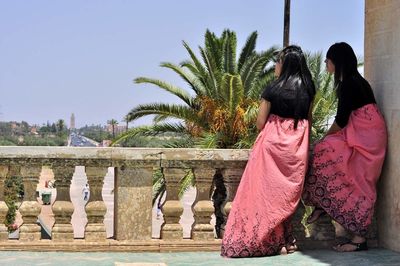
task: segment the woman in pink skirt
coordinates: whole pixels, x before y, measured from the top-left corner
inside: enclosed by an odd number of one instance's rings
[[[245,170],[242,177],[228,218],[222,243],[221,255],[228,257],[250,257],[272,255],[292,252],[296,249],[295,240],[291,234],[290,218],[295,211],[301,197],[307,165],[310,126],[308,120],[311,104],[315,94],[315,88],[302,51],[299,46],[288,46],[279,54],[275,69],[275,75],[279,78],[263,91],[257,122],[257,126],[260,131],[252,150]]]
[[[350,241],[333,247],[338,251],[354,251],[367,250],[366,236],[368,227],[371,222],[376,195],[376,183],[380,175],[385,155],[387,140],[387,134],[384,120],[377,107],[373,92],[369,84],[359,73],[357,69],[357,59],[352,48],[345,42],[333,44],[329,49],[326,56],[326,68],[329,73],[334,73],[334,78],[337,91],[338,101],[337,115],[334,122],[323,139],[315,145],[310,170],[307,176],[303,198],[305,203],[316,207],[306,222],[313,223],[323,214],[327,214],[354,235]]]

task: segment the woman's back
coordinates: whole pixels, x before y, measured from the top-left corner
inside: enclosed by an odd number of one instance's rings
[[[270,113],[277,115],[284,118],[303,119],[307,119],[312,98],[308,93],[303,87],[289,86],[282,88],[275,86],[268,86],[264,91],[261,97],[271,103],[271,109]]]
[[[366,105],[376,103],[374,95],[372,90],[368,82],[362,77],[357,75],[354,75],[344,79],[339,88],[338,95],[338,105],[337,114],[335,120],[338,125],[342,128],[346,126],[348,122],[351,112],[357,110],[357,109]]]

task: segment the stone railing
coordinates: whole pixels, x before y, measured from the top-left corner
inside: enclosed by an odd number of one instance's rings
[[[8,208],[4,201],[3,189],[6,178],[13,176],[22,176],[24,187],[24,197],[19,209],[23,222],[19,229],[19,238],[11,241],[5,224],[0,225],[0,250],[96,250],[119,251],[130,250],[134,251],[191,250],[220,250],[220,238],[224,231],[224,224],[249,155],[249,150],[164,149],[130,148],[17,147],[0,147],[0,220],[4,221]],[[70,195],[70,185],[76,166],[84,166],[90,189],[90,198],[85,207],[87,221],[83,239],[74,239],[74,229],[70,220],[75,208]],[[54,175],[57,196],[51,208],[54,215],[54,225],[51,230],[51,239],[41,239],[41,229],[37,221],[41,210],[36,191],[41,171],[43,166],[51,168]],[[301,205],[293,218],[295,232],[300,243],[310,248],[327,247],[332,244],[335,237],[334,227],[329,219],[323,219],[312,228],[306,229],[301,223],[305,209]],[[190,169],[195,176],[197,192],[192,207],[194,222],[191,228],[190,239],[184,239],[182,226],[179,221],[184,209],[177,193],[182,179]],[[162,169],[166,187],[166,197],[162,209],[164,222],[162,226],[159,239],[152,238],[152,186],[154,170]],[[114,167],[114,230],[112,238],[107,238],[104,219],[107,209],[102,196],[104,177],[109,167]],[[217,218],[216,228],[209,222],[214,212]]]

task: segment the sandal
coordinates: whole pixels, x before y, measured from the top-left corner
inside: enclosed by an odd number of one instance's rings
[[[333,247],[333,249],[339,252],[349,252],[364,251],[368,250],[367,240],[361,243],[355,243],[351,241],[348,241],[343,243],[336,245],[338,246]],[[354,246],[355,248],[354,250],[344,251],[346,250],[341,250],[337,249],[339,248],[346,244]]]
[[[320,217],[325,215],[327,214],[324,209],[323,209],[319,207],[315,207],[312,213],[308,216],[307,221],[306,219],[307,224],[311,224],[317,221]]]

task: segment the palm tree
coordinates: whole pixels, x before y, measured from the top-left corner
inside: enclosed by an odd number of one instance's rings
[[[154,120],[155,124],[151,126],[135,128],[120,136],[114,143],[116,143],[139,134],[146,135],[154,135],[166,132],[174,132],[182,136],[182,142],[176,142],[171,145],[179,146],[192,145],[210,148],[237,148],[248,147],[248,139],[256,133],[255,123],[259,98],[262,90],[273,78],[273,68],[271,63],[277,48],[273,47],[263,52],[255,52],[257,32],[253,32],[248,38],[237,60],[236,51],[237,42],[235,32],[225,29],[219,38],[207,29],[205,36],[205,47],[199,47],[201,58],[200,60],[185,41],[183,45],[191,59],[182,62],[178,65],[166,62],[161,63],[161,67],[170,69],[180,76],[188,85],[189,91],[160,80],[146,77],[139,77],[134,80],[137,84],[145,83],[155,85],[179,98],[183,102],[179,104],[152,103],[139,105],[133,108],[126,116],[127,121],[133,121],[144,116],[155,115]],[[176,118],[180,120],[174,123],[165,121],[169,118]]]
[[[115,137],[115,128],[118,124],[118,121],[114,119],[110,119],[112,120],[108,120],[107,123],[108,124],[112,127],[112,134],[114,140]]]
[[[63,119],[59,119],[59,121],[58,119],[55,125],[56,128],[56,132],[59,134],[57,135],[62,135],[63,130],[64,132],[65,126],[65,121]]]
[[[138,127],[129,130],[114,140],[114,145],[128,138],[132,138],[139,135],[155,135],[167,132],[173,132],[181,138],[165,143],[165,147],[190,147],[194,146],[210,148],[249,148],[257,133],[255,125],[258,108],[259,97],[264,87],[274,79],[272,61],[277,50],[274,46],[263,52],[255,52],[257,32],[251,33],[237,58],[237,41],[235,32],[225,29],[219,38],[207,29],[205,36],[205,42],[204,47],[199,47],[200,53],[200,58],[196,55],[187,43],[182,43],[190,59],[182,62],[178,65],[166,62],[161,63],[161,67],[167,68],[173,71],[188,84],[188,90],[176,86],[160,80],[146,77],[138,77],[133,81],[138,84],[145,83],[155,85],[179,98],[183,102],[179,104],[152,103],[135,106],[124,118],[129,122],[148,115],[154,115],[154,125]],[[162,195],[165,190],[164,180],[162,174],[154,174],[153,185],[153,202]],[[180,196],[195,183],[193,172],[188,171],[187,175],[181,180]],[[178,122],[165,121],[169,118],[176,118]]]

